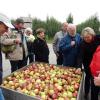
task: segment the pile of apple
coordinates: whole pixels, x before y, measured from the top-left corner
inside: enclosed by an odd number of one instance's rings
[[[77,74],[76,71],[78,69],[72,68],[67,68],[56,67],[55,65],[51,65],[40,63],[36,64],[34,64],[30,65],[24,69],[20,71],[15,72],[6,78],[3,82],[2,86],[7,88],[12,89],[25,94],[39,98],[42,100],[76,100],[79,88],[81,78],[82,74],[81,72]]]

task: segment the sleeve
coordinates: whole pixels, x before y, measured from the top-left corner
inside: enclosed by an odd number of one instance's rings
[[[59,45],[59,49],[61,52],[68,51],[72,48],[71,44],[69,43],[68,42],[65,36],[61,41]]]
[[[55,55],[57,52],[57,47],[58,37],[57,32],[54,37],[53,44],[53,48]]]
[[[14,41],[16,39],[11,39],[8,34],[3,34],[5,35],[1,36],[1,44],[6,45],[10,45],[15,44]]]

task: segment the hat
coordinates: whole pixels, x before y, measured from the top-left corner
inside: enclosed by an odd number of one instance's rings
[[[6,16],[5,15],[0,13],[0,22],[4,23],[7,27],[12,28],[14,28],[12,24],[11,23],[10,19]]]
[[[16,23],[24,23],[24,20],[20,18],[17,18],[16,21]]]

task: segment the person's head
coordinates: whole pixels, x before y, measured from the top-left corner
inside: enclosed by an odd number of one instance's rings
[[[38,28],[36,31],[37,36],[43,39],[44,37],[45,39],[45,30],[42,28]]]
[[[76,34],[76,25],[69,23],[71,24],[68,24],[67,30],[69,35],[71,36],[75,36]]]
[[[82,33],[83,40],[87,43],[91,43],[93,40],[94,35],[95,37],[95,33],[93,29],[89,27],[87,27],[83,29],[81,35]]]
[[[25,30],[25,34],[28,35],[32,34],[32,29],[30,28],[26,28]]]
[[[11,22],[8,17],[0,13],[0,35],[1,35],[9,30],[7,29],[9,28],[14,28],[12,24],[11,23]]]
[[[63,32],[67,32],[68,23],[66,22],[64,22],[61,27],[61,29]]]
[[[24,20],[20,18],[17,18],[15,22],[15,27],[19,29],[23,29],[24,27]]]

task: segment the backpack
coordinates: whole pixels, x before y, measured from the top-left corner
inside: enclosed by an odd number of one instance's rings
[[[91,72],[93,76],[98,76],[100,73],[100,46],[98,46],[93,56],[90,66]]]

